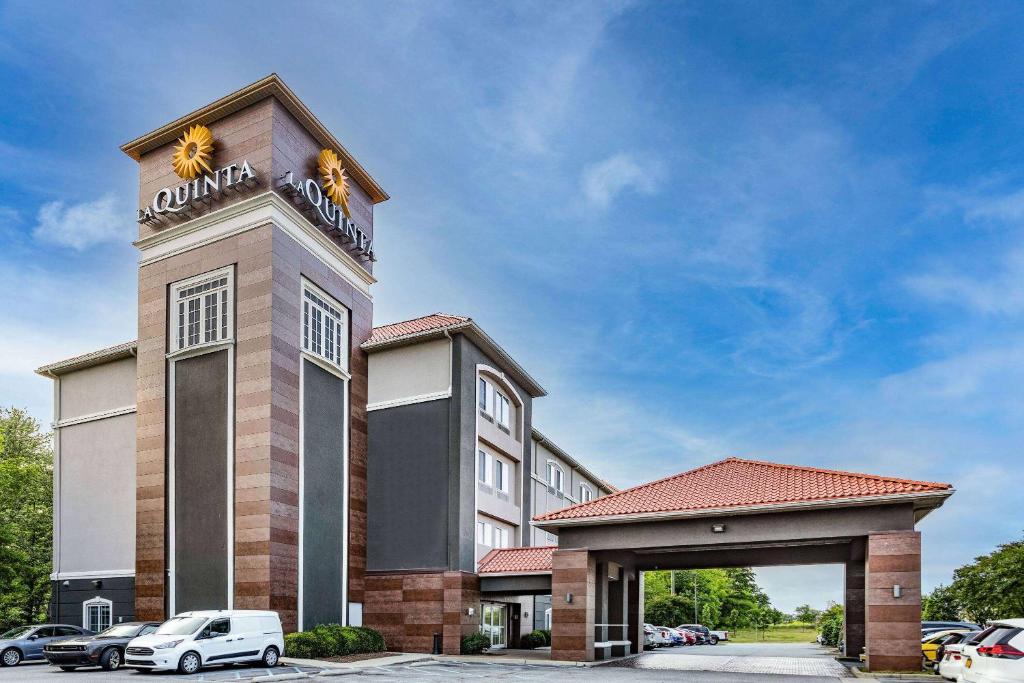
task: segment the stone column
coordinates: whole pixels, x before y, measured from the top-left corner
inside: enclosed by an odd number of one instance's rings
[[[628,638],[631,642],[631,654],[638,654],[643,652],[643,609],[644,600],[642,574],[638,571],[632,570],[628,573],[629,581],[626,587],[627,599],[627,609],[626,622],[628,626]]]
[[[627,623],[627,617],[629,609],[628,572],[617,564],[609,563],[608,604],[607,623],[619,625]],[[628,629],[621,626],[614,626],[609,628],[608,633],[609,639],[614,641],[629,640]],[[628,648],[621,646],[614,646],[611,650],[611,656],[623,656],[629,653]]]
[[[551,660],[594,661],[594,636],[596,585],[596,562],[586,549],[575,550],[557,550],[553,553],[552,570],[552,637]]]
[[[848,560],[845,565],[844,622],[845,633],[844,638],[844,654],[848,657],[859,657],[865,645],[865,565],[864,560]]]
[[[460,654],[462,637],[480,631],[481,608],[480,581],[477,574],[466,572],[450,571],[443,574],[443,654]],[[469,614],[469,608],[473,608],[473,614]]]
[[[866,630],[867,664],[870,671],[919,671],[921,663],[920,634],[921,604],[920,557],[920,533],[915,531],[897,531],[872,534],[868,537],[866,567]],[[894,586],[899,586],[900,595],[896,598]]]

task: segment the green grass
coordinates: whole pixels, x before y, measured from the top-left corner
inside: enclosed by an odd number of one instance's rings
[[[744,643],[765,642],[788,643],[808,643],[815,642],[817,631],[813,626],[806,628],[769,628],[765,630],[741,629],[730,631],[730,642]]]

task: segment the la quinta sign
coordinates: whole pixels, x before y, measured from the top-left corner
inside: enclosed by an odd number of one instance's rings
[[[206,202],[212,198],[221,195],[224,190],[234,189],[241,185],[247,185],[257,182],[257,177],[248,161],[243,161],[241,165],[234,164],[218,169],[173,188],[165,187],[156,192],[150,205],[139,210],[138,223],[145,223],[155,221],[168,214],[173,215],[189,210],[197,203]]]

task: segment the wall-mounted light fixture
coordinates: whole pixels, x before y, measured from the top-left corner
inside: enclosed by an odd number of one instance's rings
[[[893,598],[901,598],[902,594],[902,587],[898,584],[893,584]]]
[[[70,585],[70,581],[68,580],[64,580],[61,585],[64,587],[69,587]]]
[[[475,611],[473,607],[469,607],[468,609],[467,607],[467,615],[469,616],[473,616],[475,612]]]
[[[566,593],[565,600],[566,604],[571,604],[573,601],[573,595],[570,591],[569,593]]]
[[[726,530],[726,525],[723,523],[711,524],[711,531],[714,533],[724,533]]]
[[[102,580],[94,580],[93,579],[92,584],[94,588],[98,589],[102,588],[103,583]]]

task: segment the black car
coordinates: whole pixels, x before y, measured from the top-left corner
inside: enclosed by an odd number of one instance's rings
[[[70,671],[80,667],[99,666],[108,671],[119,669],[124,661],[124,649],[128,642],[136,637],[154,632],[159,626],[159,622],[126,622],[114,625],[98,634],[62,640],[49,643],[43,648],[43,655],[51,664],[59,666],[63,671]]]

